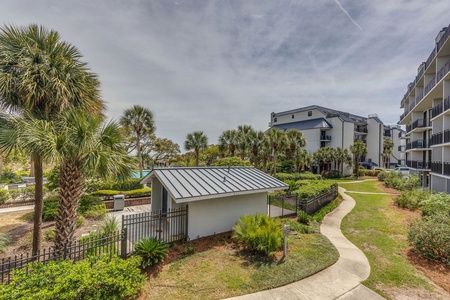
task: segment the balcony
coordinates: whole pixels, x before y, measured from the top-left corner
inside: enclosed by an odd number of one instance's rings
[[[437,71],[436,78],[436,83],[440,81],[450,70],[450,58],[438,72]]]
[[[368,133],[367,127],[363,126],[355,126],[354,131],[360,133]]]
[[[401,152],[405,152],[406,150],[406,146],[404,145],[400,146],[398,146],[398,151]]]
[[[436,48],[433,48],[433,49],[428,58],[426,62],[426,63],[425,67],[428,68],[431,64],[431,63],[433,60],[436,54]]]
[[[443,165],[442,162],[431,162],[431,172],[433,173],[442,174],[443,169]]]
[[[401,130],[398,134],[398,138],[402,139],[400,138],[406,138],[406,132],[402,131]]]
[[[332,139],[330,135],[320,135],[320,141],[331,141],[331,139]]]
[[[406,126],[406,131],[409,132],[417,128],[421,128],[428,127],[429,125],[427,121],[427,119],[418,119],[411,124]]]
[[[438,145],[443,143],[443,134],[444,136],[443,132],[438,132],[440,133],[433,134],[431,139],[432,145]]]
[[[425,161],[407,161],[406,164],[409,167],[415,169],[422,169],[420,170],[426,169],[430,169],[431,164],[429,162]]]
[[[423,148],[428,148],[426,142],[427,141],[421,140],[417,140],[412,142],[412,149]]]
[[[444,162],[443,167],[443,171],[444,175],[450,176],[450,163],[448,162]]]
[[[445,30],[444,34],[442,35],[440,39],[437,43],[436,48],[436,52],[440,52],[439,51],[445,43],[450,34],[450,24]]]
[[[436,83],[436,76],[432,78],[426,86],[422,94],[422,99],[423,97],[423,96],[428,94],[435,85]]]

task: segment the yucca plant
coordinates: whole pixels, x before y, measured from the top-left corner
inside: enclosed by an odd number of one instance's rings
[[[4,247],[5,247],[10,243],[10,239],[7,234],[0,233],[0,253],[3,252]]]
[[[107,236],[119,230],[119,222],[116,217],[107,217],[103,222],[101,225],[101,231],[104,236]]]
[[[136,256],[137,255],[141,256],[142,260],[142,268],[146,268],[155,264],[163,261],[168,254],[168,244],[161,240],[159,240],[155,237],[147,237],[139,240],[135,247]]]

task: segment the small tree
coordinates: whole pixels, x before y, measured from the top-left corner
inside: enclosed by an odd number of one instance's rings
[[[387,137],[384,137],[383,144],[383,153],[382,151],[383,165],[384,167],[389,168],[390,162],[390,156],[392,155],[393,151],[394,144],[392,139]]]

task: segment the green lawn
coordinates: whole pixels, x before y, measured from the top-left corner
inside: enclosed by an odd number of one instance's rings
[[[373,192],[377,193],[384,192],[375,186],[379,183],[378,182],[377,180],[367,180],[369,181],[364,181],[356,183],[352,182],[339,182],[338,184],[349,192],[353,191],[358,192]]]
[[[422,274],[416,270],[402,254],[402,251],[408,247],[406,236],[407,231],[404,222],[405,217],[402,213],[392,209],[388,206],[392,201],[391,197],[387,195],[374,195],[356,194],[354,193],[350,196],[356,200],[356,207],[343,219],[341,226],[344,235],[353,243],[365,253],[371,265],[371,272],[370,277],[363,283],[368,287],[378,292],[389,299],[391,293],[389,292],[392,288],[403,289],[420,289],[430,291],[434,289]],[[353,184],[342,185],[349,190],[368,191],[382,191],[376,188],[377,181],[362,182],[360,188]]]
[[[262,260],[257,256],[243,255],[235,249],[229,247],[225,249],[212,249],[186,257],[168,265],[154,278],[150,278],[145,286],[144,299],[218,299],[251,293],[284,285],[312,275],[336,262],[339,256],[337,251],[327,238],[319,234],[300,234],[289,236],[289,242],[290,252],[283,262],[270,262]]]

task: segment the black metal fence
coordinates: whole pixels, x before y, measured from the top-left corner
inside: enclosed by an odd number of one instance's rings
[[[61,259],[78,261],[88,257],[98,257],[103,254],[118,255],[125,258],[134,252],[134,246],[136,242],[145,237],[156,237],[168,243],[187,240],[188,206],[180,208],[172,209],[165,212],[160,211],[156,212],[134,214],[122,217],[122,229],[118,232],[105,236],[100,234],[96,234],[83,238],[79,241],[72,243],[66,244],[63,248],[58,250],[53,247],[46,248],[33,255],[28,253],[1,259],[0,272],[1,282],[9,284],[11,277],[11,273],[13,270],[26,268],[27,273],[29,264],[36,262],[46,263],[50,261],[63,260]]]
[[[55,249],[54,246],[38,251],[36,255],[30,255],[29,253],[1,259],[0,272],[1,282],[5,283],[9,283],[11,278],[11,273],[13,270],[26,268],[27,273],[29,264],[37,262],[46,263],[50,261],[62,260],[63,259],[78,261],[88,257],[97,257],[102,254],[115,255],[126,256],[125,248],[127,237],[127,230],[125,229],[106,236],[96,235],[86,238],[82,241],[65,244],[63,249]]]
[[[188,206],[178,208],[170,209],[166,212],[161,211],[141,213],[130,215],[126,215],[122,216],[122,228],[128,231],[127,253],[129,254],[134,251],[134,244],[141,239],[145,237],[155,237],[168,243],[172,243],[187,240],[188,235]]]
[[[269,217],[278,217],[293,216],[297,215],[298,211],[300,210],[304,211],[310,215],[312,215],[328,204],[335,200],[338,195],[338,185],[334,184],[326,191],[312,198],[308,199],[299,199],[298,195],[294,194],[280,195],[270,195],[268,199],[269,211]]]

